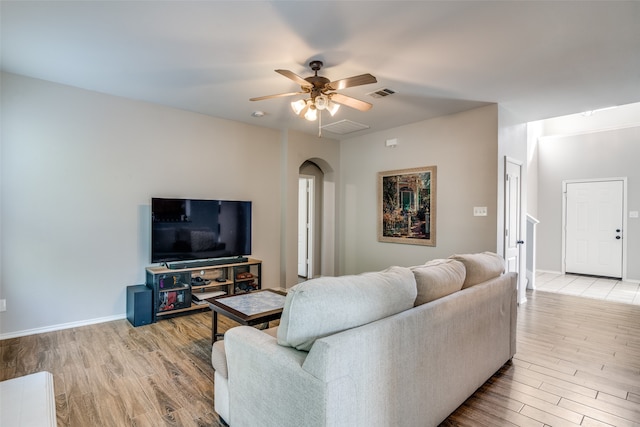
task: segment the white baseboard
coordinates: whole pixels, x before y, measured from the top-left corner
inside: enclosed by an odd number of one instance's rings
[[[0,334],[0,340],[25,336],[43,333],[89,325],[124,319],[126,318],[126,314],[122,314],[118,315],[110,316],[99,318],[89,319],[87,320],[54,325],[26,330],[3,334]]]
[[[551,274],[562,275],[563,273],[559,271],[545,270],[537,269],[536,272],[536,274],[543,273],[547,273]]]

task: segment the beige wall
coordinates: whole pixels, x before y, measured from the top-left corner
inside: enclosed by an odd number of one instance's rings
[[[30,333],[73,325],[124,317],[126,286],[145,282],[145,268],[149,263],[150,198],[154,196],[251,200],[253,204],[253,256],[263,260],[263,287],[274,287],[286,282],[287,261],[297,248],[283,244],[284,226],[296,231],[295,216],[297,193],[287,193],[284,183],[297,182],[299,166],[308,158],[321,157],[334,169],[328,176],[335,181],[339,166],[337,142],[247,125],[193,113],[101,94],[15,75],[2,73],[2,80],[1,213],[2,245],[0,298],[7,300],[7,311],[0,313],[0,337]]]
[[[442,117],[343,141],[341,147],[341,208],[340,273],[347,274],[381,269],[393,265],[416,265],[430,259],[446,257],[454,253],[496,250],[498,147],[498,125],[497,106],[493,105]],[[437,165],[437,246],[433,247],[377,242],[377,173],[383,171]],[[487,206],[488,217],[473,217],[473,206]],[[398,143],[396,148],[385,147],[385,140],[397,137]]]

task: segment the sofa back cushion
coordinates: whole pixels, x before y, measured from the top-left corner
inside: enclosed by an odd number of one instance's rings
[[[454,255],[448,258],[457,260],[463,263],[465,267],[466,273],[463,289],[473,286],[499,276],[504,272],[505,266],[503,258],[495,253],[488,252],[470,254]]]
[[[465,266],[459,261],[452,259],[439,259],[430,261],[423,265],[410,267],[416,279],[417,295],[414,305],[417,306],[445,296],[461,290],[465,279]]]
[[[299,350],[309,351],[316,339],[387,317],[413,307],[416,296],[416,284],[414,276],[409,268],[401,267],[392,267],[383,271],[336,277],[323,277],[307,281],[292,287],[288,292],[278,330],[277,338],[280,345],[293,347]]]

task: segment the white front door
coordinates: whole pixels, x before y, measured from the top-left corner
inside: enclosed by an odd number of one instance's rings
[[[611,180],[576,182],[565,182],[565,272],[592,275],[622,278],[623,262],[624,180]]]
[[[505,162],[505,220],[504,243],[504,256],[506,264],[506,272],[518,272],[518,284],[522,283],[520,276],[520,247],[523,242],[521,239],[521,220],[522,216],[521,201],[521,173],[522,165],[518,162],[507,158]]]

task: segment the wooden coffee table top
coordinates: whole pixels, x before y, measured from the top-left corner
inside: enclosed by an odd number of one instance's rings
[[[229,295],[220,297],[210,298],[206,300],[213,311],[224,315],[242,324],[250,325],[264,322],[266,318],[273,319],[273,316],[278,316],[282,313],[286,296],[285,292],[273,289],[263,289],[246,293]]]

